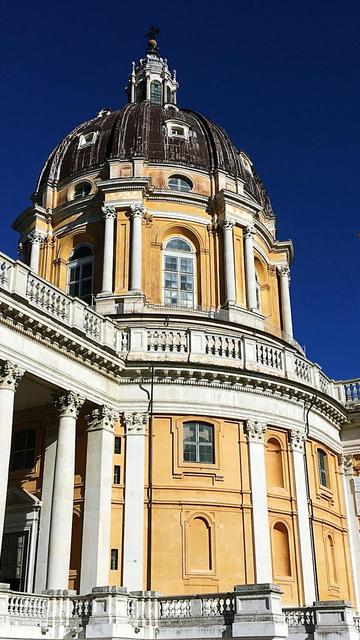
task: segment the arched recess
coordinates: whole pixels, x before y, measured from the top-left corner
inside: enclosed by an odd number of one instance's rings
[[[328,575],[328,581],[330,587],[338,584],[338,579],[336,561],[336,557],[335,542],[333,536],[327,533],[325,542],[326,550],[326,555]]]
[[[83,516],[79,505],[75,505],[73,509],[72,532],[71,552],[70,557],[69,580],[69,588],[79,591],[80,585],[81,552],[82,540],[82,534]]]
[[[189,519],[187,523],[186,550],[187,560],[186,564],[188,573],[198,573],[211,572],[214,566],[212,548],[213,547],[211,522],[203,515],[198,514]]]
[[[272,542],[273,564],[273,575],[274,579],[288,578],[292,577],[290,546],[289,533],[287,526],[284,522],[278,521],[272,526]]]
[[[263,259],[259,254],[255,254],[255,270],[258,287],[259,306],[259,310],[263,315],[267,317],[271,315],[271,307],[270,286],[268,281],[268,277],[267,266]]]
[[[268,489],[285,489],[285,484],[283,462],[283,452],[281,443],[276,437],[272,436],[267,440],[266,447],[266,473]]]

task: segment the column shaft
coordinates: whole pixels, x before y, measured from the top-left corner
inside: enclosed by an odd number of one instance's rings
[[[72,530],[73,507],[76,422],[78,410],[84,401],[71,392],[66,395],[60,397],[57,402],[60,414],[54,479],[52,509],[49,542],[47,589],[67,589],[69,573]]]
[[[103,268],[102,283],[102,293],[113,293],[113,271],[114,249],[114,226],[116,215],[115,207],[107,205],[104,205],[103,210],[105,220],[104,243]]]
[[[111,500],[113,469],[113,461],[114,437],[113,430],[114,414],[106,407],[101,407],[88,416],[88,433],[86,466],[84,512],[82,548],[80,592],[88,595],[94,587],[108,584],[109,577],[110,557]]]
[[[224,246],[224,262],[225,284],[225,301],[228,303],[235,303],[236,301],[235,267],[233,233],[234,222],[227,220],[225,220],[222,226],[223,230]]]
[[[288,267],[279,268],[280,280],[281,308],[282,313],[283,329],[286,334],[291,337],[293,336],[292,314],[291,310],[290,291],[289,284],[290,286],[290,272]]]
[[[253,239],[254,230],[250,227],[247,227],[244,231],[244,246],[245,268],[245,276],[247,300],[247,305],[250,310],[254,311],[258,310],[256,294],[256,280],[254,256]]]
[[[49,540],[53,494],[54,474],[56,461],[57,435],[53,432],[56,430],[52,428],[47,430],[46,437],[44,461],[41,498],[40,526],[39,530],[38,547],[36,562],[35,581],[35,593],[40,593],[47,588],[47,574],[48,562]]]
[[[144,553],[144,492],[145,470],[145,428],[148,414],[130,413],[125,413],[124,418],[126,429],[126,459],[125,492],[123,549],[123,585],[130,591],[143,589]]]
[[[264,444],[264,434],[266,429],[266,425],[259,422],[247,421],[246,430],[248,436],[249,452],[250,475],[252,498],[253,534],[255,563],[255,579],[256,583],[272,583],[272,567],[268,512]]]
[[[344,497],[347,519],[348,523],[349,539],[350,556],[351,560],[355,599],[356,603],[356,610],[360,612],[360,574],[359,570],[360,564],[360,540],[358,518],[355,507],[355,501],[353,491],[353,474],[352,476],[353,461],[352,456],[344,456],[343,463],[343,483]]]
[[[7,361],[3,361],[0,365],[0,549],[2,542],[6,505],[10,456],[11,448],[13,417],[15,391],[19,380],[23,373],[16,365]]]
[[[290,435],[290,442],[293,455],[293,462],[295,483],[296,497],[300,549],[302,573],[304,596],[304,605],[312,605],[316,599],[315,580],[310,526],[306,480],[304,458],[304,448],[305,434],[297,430],[293,430]]]
[[[131,244],[131,266],[130,273],[131,277],[130,282],[130,287],[131,291],[138,292],[142,292],[142,219],[144,215],[144,209],[143,205],[132,205],[130,214],[132,219]]]

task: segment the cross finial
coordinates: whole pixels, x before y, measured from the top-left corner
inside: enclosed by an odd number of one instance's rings
[[[157,27],[151,26],[147,33],[146,32],[146,36],[148,39],[148,53],[154,53],[158,55],[159,52],[156,37],[160,30]]]
[[[145,35],[149,40],[154,39],[155,39],[158,34],[160,31],[159,27],[151,26],[148,31]]]

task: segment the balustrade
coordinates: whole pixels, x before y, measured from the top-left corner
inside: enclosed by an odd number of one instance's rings
[[[27,282],[27,286],[26,297],[31,304],[39,308],[46,313],[64,322],[68,323],[69,319],[70,303],[69,297],[50,285],[45,283],[35,276],[29,274]]]
[[[147,350],[151,352],[178,353],[184,353],[188,352],[188,337],[186,331],[166,330],[152,330],[148,332],[148,341]]]
[[[279,370],[283,370],[282,355],[281,350],[275,348],[265,344],[257,343],[256,346],[256,356],[257,362],[265,366]]]
[[[297,357],[296,356],[294,365],[295,369],[295,373],[297,377],[306,382],[310,383],[311,381],[311,371],[309,363],[301,358]]]
[[[49,604],[48,598],[41,596],[22,594],[9,594],[8,607],[8,612],[11,617],[15,617],[24,618],[24,617],[36,619],[47,619]]]
[[[311,608],[288,608],[284,609],[285,620],[289,627],[302,626],[307,628],[315,626],[315,619],[314,610]]]
[[[205,353],[208,355],[213,355],[219,357],[237,359],[241,359],[241,340],[237,338],[215,334],[205,334]]]

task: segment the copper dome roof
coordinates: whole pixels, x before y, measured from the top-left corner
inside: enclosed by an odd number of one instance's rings
[[[171,106],[164,107],[153,104],[148,101],[128,104],[118,111],[110,112],[106,110],[101,111],[99,116],[80,125],[64,138],[49,157],[41,173],[37,187],[37,192],[41,191],[47,184],[56,185],[85,171],[101,167],[110,159],[130,160],[135,157],[143,157],[149,162],[190,167],[211,172],[215,169],[221,169],[231,176],[240,178],[245,181],[245,189],[264,209],[266,213],[272,215],[271,204],[261,180],[252,167],[252,176],[244,167],[240,159],[238,151],[232,143],[224,129],[198,113],[187,109],[181,110]],[[188,126],[190,131],[189,140],[167,136],[166,122],[170,120],[175,120]],[[96,133],[96,138],[93,144],[79,148],[79,136],[91,132]]]

